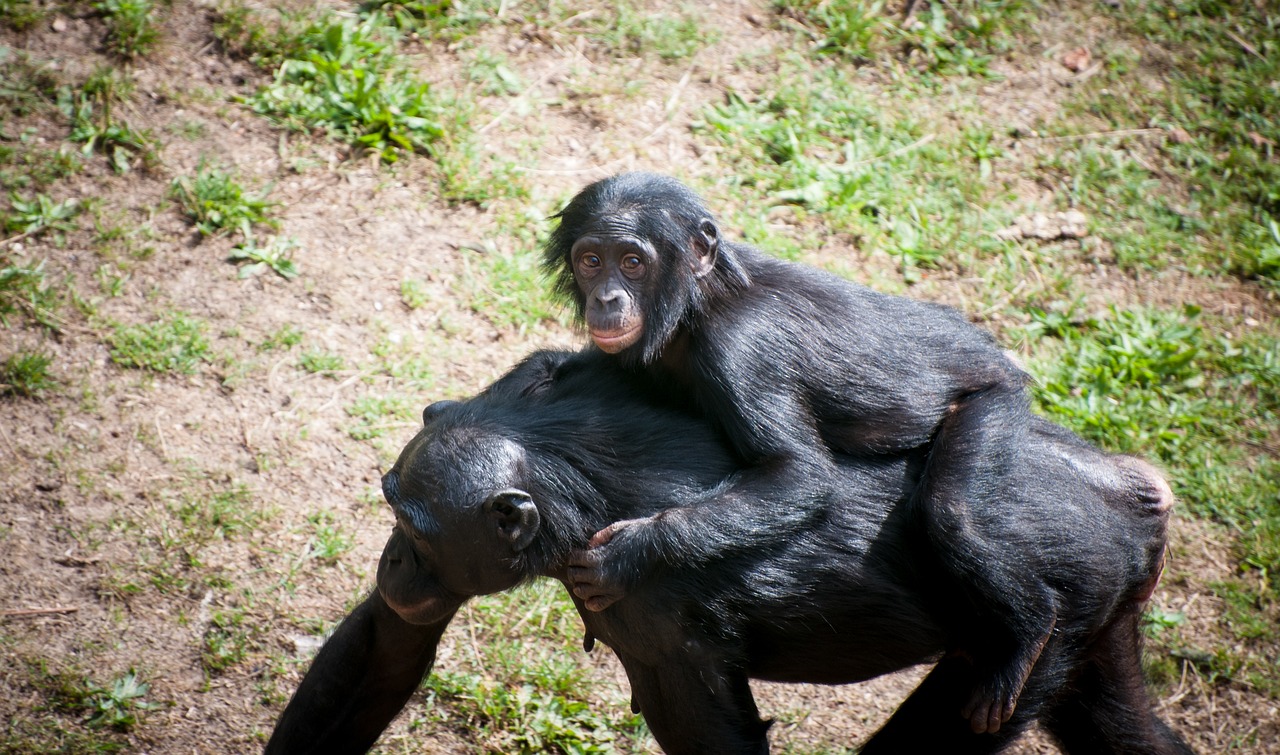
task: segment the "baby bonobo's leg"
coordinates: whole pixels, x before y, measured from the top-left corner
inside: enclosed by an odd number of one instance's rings
[[[999,383],[963,397],[942,420],[933,442],[915,501],[923,527],[943,573],[943,586],[964,596],[960,609],[971,614],[957,650],[974,663],[976,686],[960,713],[968,718],[974,733],[995,732],[1013,713],[1022,687],[1051,634],[1056,618],[1054,596],[1035,565],[1036,554],[1017,546],[1016,519],[1009,508],[1022,505],[1010,480],[1033,419],[1021,384]]]

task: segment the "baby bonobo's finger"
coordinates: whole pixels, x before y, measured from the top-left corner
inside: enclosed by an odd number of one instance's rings
[[[593,534],[588,544],[588,548],[594,549],[604,545],[611,541],[617,531],[626,526],[626,522],[616,522]]]

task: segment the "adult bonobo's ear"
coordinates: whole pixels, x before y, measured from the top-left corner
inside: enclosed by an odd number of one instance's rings
[[[713,220],[704,217],[699,224],[699,232],[693,240],[693,251],[695,256],[693,270],[695,278],[701,278],[708,274],[715,268],[718,252],[718,230]]]
[[[423,411],[423,422],[424,426],[428,425],[441,414],[450,407],[458,405],[460,402],[452,400],[440,400],[428,405]]]
[[[522,551],[531,544],[540,526],[540,514],[531,496],[527,492],[517,489],[511,488],[496,492],[484,502],[484,511],[497,526],[499,536],[509,541],[515,551]]]

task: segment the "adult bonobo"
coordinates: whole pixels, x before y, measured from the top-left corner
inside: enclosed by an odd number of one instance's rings
[[[1102,453],[1060,429],[1037,419],[1007,475],[1022,491],[1023,505],[993,511],[999,553],[1006,565],[1033,572],[1048,585],[1059,611],[1055,629],[1029,674],[1019,707],[997,733],[974,733],[956,711],[974,682],[971,664],[949,650],[972,629],[937,596],[933,559],[920,556],[908,508],[923,455],[915,451],[876,458],[836,457],[818,517],[780,522],[784,538],[741,551],[696,571],[662,567],[614,605],[596,613],[575,600],[588,633],[615,649],[631,682],[633,699],[666,752],[705,755],[767,752],[766,724],[759,716],[747,678],[834,683],[859,681],[922,662],[942,660],[861,753],[997,753],[1036,719],[1071,753],[1185,753],[1190,751],[1153,713],[1141,679],[1139,617],[1159,574],[1171,495],[1157,475],[1134,488],[1130,461]],[[645,381],[598,354],[536,354],[473,400],[429,406],[421,430],[383,480],[397,522],[378,569],[378,589],[342,623],[314,661],[267,745],[267,753],[360,752],[369,747],[430,669],[441,634],[462,601],[542,575],[568,582],[569,554],[611,521],[653,515],[680,516],[679,538],[689,545],[756,521],[731,521],[710,530],[682,513],[742,466],[716,427],[693,414],[658,406]],[[1158,502],[1148,500],[1147,486],[1165,491]]]
[[[692,399],[724,432],[750,468],[700,506],[653,518],[616,523],[596,535],[589,550],[574,555],[573,590],[595,611],[626,595],[658,563],[696,567],[741,550],[779,545],[790,524],[812,517],[827,497],[822,485],[834,479],[832,450],[852,454],[891,454],[930,447],[912,508],[937,555],[957,611],[973,616],[961,645],[974,668],[972,693],[959,708],[976,732],[995,731],[1013,713],[1023,681],[1054,628],[1057,610],[1052,589],[1039,574],[1000,554],[1001,542],[988,522],[1024,502],[1009,476],[1033,422],[1025,389],[1026,377],[985,333],[950,308],[880,293],[807,267],[780,261],[725,238],[700,199],[675,179],[633,172],[590,184],[565,207],[546,248],[545,263],[561,292],[573,299],[596,347]],[[691,542],[684,534],[692,529],[710,533]],[[1133,471],[1133,485],[1144,485],[1141,469]],[[1143,494],[1155,501],[1161,491],[1147,488]],[[718,528],[731,521],[736,537]]]

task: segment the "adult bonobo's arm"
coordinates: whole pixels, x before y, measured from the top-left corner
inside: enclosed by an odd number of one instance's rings
[[[437,645],[454,612],[432,625],[419,626],[403,621],[388,605],[376,590],[345,619],[317,655],[303,681],[279,719],[265,752],[269,755],[292,753],[365,753],[408,700],[434,662]]]
[[[399,712],[432,666],[440,638],[464,598],[445,594],[431,575],[417,570],[407,539],[398,529],[385,546],[379,568],[379,587],[346,618],[322,648],[281,717],[266,748],[267,755],[298,753],[364,753]]]

